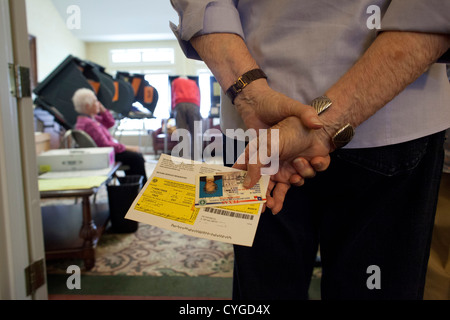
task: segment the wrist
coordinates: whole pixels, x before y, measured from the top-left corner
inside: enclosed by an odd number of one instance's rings
[[[250,54],[243,39],[239,35],[228,33],[212,33],[192,38],[190,41],[192,45],[202,59],[208,66],[223,89],[225,91],[242,75],[247,71],[258,68],[257,63]]]
[[[257,68],[246,72],[240,76],[238,78],[228,89],[226,92],[227,96],[231,99],[232,103],[235,104],[235,100],[249,85],[258,80],[263,79],[267,79],[267,76],[261,69]]]
[[[336,148],[333,143],[332,141],[333,135],[331,135],[325,126],[321,128],[323,129],[313,131],[317,134],[319,142],[327,149],[329,154],[330,153],[336,150]]]
[[[346,113],[341,110],[328,95],[324,95],[313,100],[311,104],[320,116],[320,119],[323,124],[323,131],[326,135],[328,142],[331,147],[330,152],[343,147],[351,141],[354,135],[354,128],[350,120],[346,117]]]
[[[268,85],[267,79],[261,78],[248,84],[236,97],[234,101],[234,105],[238,108],[244,104],[255,105],[260,98],[265,95],[265,92],[270,88]]]

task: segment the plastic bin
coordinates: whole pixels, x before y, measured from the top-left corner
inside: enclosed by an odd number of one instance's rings
[[[119,184],[114,180],[107,186],[111,225],[112,231],[116,233],[132,233],[137,231],[138,227],[138,222],[130,220],[124,218],[125,216],[142,187],[143,181],[143,176],[133,175],[116,178],[118,180]]]

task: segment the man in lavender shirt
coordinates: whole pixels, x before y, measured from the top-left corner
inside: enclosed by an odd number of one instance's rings
[[[450,1],[360,0],[320,1],[222,0],[170,0],[180,18],[179,25],[171,26],[187,57],[205,61],[223,89],[221,112],[221,130],[241,128],[278,130],[280,168],[272,178],[266,211],[262,215],[252,248],[235,246],[235,262],[233,296],[237,299],[306,299],[315,257],[320,243],[323,273],[321,291],[323,299],[422,299],[431,236],[443,159],[444,130],[450,127],[450,92],[444,64],[435,62],[448,61],[450,42]],[[234,166],[248,171],[246,186],[252,186],[259,177],[262,164],[247,164]],[[327,104],[328,109],[322,111],[315,106]],[[243,85],[236,79],[249,76]]]

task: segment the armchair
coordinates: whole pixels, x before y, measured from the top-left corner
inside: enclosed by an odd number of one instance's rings
[[[152,140],[153,144],[154,154],[157,155],[159,151],[162,153],[164,152],[164,145],[165,135],[162,127],[161,127],[156,130],[152,132]],[[171,151],[178,143],[178,141],[171,141],[171,134],[169,131],[168,135],[167,146],[167,151]]]

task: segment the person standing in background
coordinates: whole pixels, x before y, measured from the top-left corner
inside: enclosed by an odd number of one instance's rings
[[[172,107],[175,117],[177,130],[182,129],[188,130],[190,134],[190,150],[191,150],[189,158],[193,158],[194,154],[193,150],[195,135],[195,122],[203,120],[200,111],[200,91],[196,82],[192,80],[179,77],[172,82]],[[188,158],[187,154],[182,156]]]

